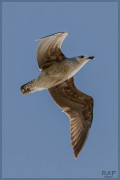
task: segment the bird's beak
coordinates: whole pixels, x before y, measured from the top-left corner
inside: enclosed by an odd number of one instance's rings
[[[94,56],[90,56],[89,58],[88,56],[88,60],[96,59],[95,58]]]

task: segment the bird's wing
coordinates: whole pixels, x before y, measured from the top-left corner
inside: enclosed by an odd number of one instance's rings
[[[48,36],[41,39],[37,39],[40,40],[40,43],[38,47],[37,52],[36,54],[39,67],[39,69],[41,69],[42,70],[47,68],[55,62],[57,61],[64,60],[66,58],[62,52],[61,50],[61,46],[65,38],[68,34],[69,33],[63,32],[61,33],[59,33]]]
[[[71,137],[73,148],[75,159],[78,156],[87,138],[90,126],[91,126],[93,115],[93,98],[85,94],[80,91],[75,87],[73,77],[68,80],[64,82],[57,86],[48,89],[52,97],[58,106],[63,109],[65,113],[69,116],[70,120],[70,129]]]

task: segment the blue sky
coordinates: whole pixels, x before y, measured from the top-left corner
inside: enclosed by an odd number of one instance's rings
[[[2,40],[2,89],[3,93],[2,106],[2,132],[3,144],[2,148],[3,156],[3,177],[40,177],[69,178],[102,177],[102,171],[116,170],[115,178],[117,176],[118,166],[118,89],[118,18],[117,3],[81,3],[77,2],[73,3],[46,3],[41,3],[3,3],[2,20],[3,39]],[[73,154],[70,138],[70,126],[68,117],[56,105],[50,96],[47,90],[24,96],[20,91],[20,86],[35,78],[40,74],[36,59],[36,50],[39,43],[34,40],[58,32],[67,32],[69,33],[62,46],[62,50],[67,57],[72,57],[80,55],[95,56],[96,59],[87,63],[75,76],[75,84],[80,90],[94,98],[94,109],[93,122],[91,127],[89,136],[83,149],[78,158],[75,161]]]

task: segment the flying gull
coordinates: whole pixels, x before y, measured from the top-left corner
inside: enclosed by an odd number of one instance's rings
[[[71,58],[67,58],[62,52],[61,50],[61,46],[65,38],[68,34],[69,33],[64,32],[58,33],[37,40],[40,41],[36,54],[39,68],[41,70],[41,74],[35,79],[22,86],[21,87],[21,91],[23,94],[27,94],[31,93],[45,89],[49,89],[48,90],[53,99],[59,107],[63,109],[63,111],[67,114],[70,119],[70,131],[72,144],[74,153],[74,157],[77,158],[87,138],[92,121],[93,117],[93,99],[92,97],[87,95],[80,91],[75,87],[73,76],[90,60],[95,59],[93,56],[89,57],[85,56],[79,56]]]

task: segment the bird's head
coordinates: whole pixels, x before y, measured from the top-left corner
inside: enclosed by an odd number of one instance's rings
[[[85,62],[86,62],[90,60],[95,59],[95,57],[93,56],[89,56],[89,57],[82,55],[77,57],[78,62],[82,62],[80,63]]]

